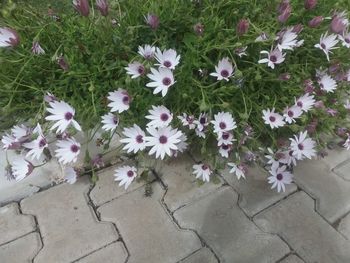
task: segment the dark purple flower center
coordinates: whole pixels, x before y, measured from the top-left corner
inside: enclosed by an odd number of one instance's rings
[[[167,77],[165,77],[165,79],[164,77],[162,81],[163,85],[167,86],[171,84],[171,79]]]
[[[222,70],[220,73],[222,77],[227,78],[229,76],[229,72],[226,70]]]
[[[205,170],[209,169],[208,165],[204,165],[204,163],[201,168],[203,169],[201,170]]]
[[[129,96],[125,95],[127,96],[124,96],[122,100],[125,105],[128,105],[130,101],[130,100]]]
[[[159,142],[162,144],[166,144],[168,140],[169,139],[165,136],[163,135],[159,137]]]
[[[289,151],[289,156],[293,156],[293,151]]]
[[[114,124],[118,124],[119,122],[119,120],[117,116],[114,116],[113,118],[113,122]]]
[[[134,172],[130,170],[127,172],[127,176],[129,177],[133,177],[134,176]]]
[[[273,116],[270,116],[269,119],[271,122],[275,122],[276,120],[277,119]]]
[[[67,112],[67,114],[66,112],[64,116],[65,120],[67,120],[68,121],[72,119],[73,118],[73,114],[71,112]]]
[[[279,175],[278,173],[276,177],[277,179],[277,180],[281,181],[283,178],[283,176],[280,172]]]
[[[222,138],[222,139],[227,140],[229,137],[229,133],[223,133]]]
[[[166,121],[169,119],[169,115],[165,113],[163,113],[160,115],[160,119],[165,122]]]
[[[229,146],[227,145],[222,145],[222,149],[224,150],[228,150],[229,148]]]
[[[298,101],[297,104],[298,107],[303,107],[303,103],[300,101]]]
[[[80,149],[79,146],[78,146],[74,144],[73,145],[72,144],[70,148],[73,153],[77,153],[79,150]]]
[[[141,65],[137,68],[139,69],[137,70],[140,75],[143,75],[145,71],[144,67]]]
[[[226,129],[227,125],[226,127],[226,123],[222,122],[220,122],[219,125],[220,129]]]
[[[322,43],[319,45],[323,48],[321,49],[326,49],[326,45],[323,43]]]
[[[277,61],[277,57],[275,55],[271,55],[273,56],[270,56],[270,61],[275,63]]]
[[[42,148],[42,147],[46,146],[47,143],[45,139],[41,139],[39,142],[39,147]]]
[[[168,68],[170,68],[172,65],[173,64],[169,61],[167,60],[163,62],[163,65]]]
[[[288,114],[289,117],[293,117],[294,116],[294,112],[290,110],[289,110],[287,114]]]
[[[304,145],[300,143],[299,145],[298,143],[298,148],[299,150],[303,150],[304,149]]]
[[[194,118],[190,116],[188,116],[187,118],[186,116],[186,121],[190,124],[192,124],[194,120]]]
[[[350,43],[350,38],[346,38],[344,39],[346,43]]]
[[[141,135],[137,135],[136,138],[136,142],[140,144],[143,143],[143,136]]]
[[[206,118],[205,117],[201,117],[200,120],[200,122],[203,126],[206,122]]]

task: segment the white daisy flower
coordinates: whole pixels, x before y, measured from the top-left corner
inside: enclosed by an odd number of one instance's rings
[[[110,95],[107,97],[111,102],[107,105],[112,108],[111,109],[110,111],[112,112],[116,112],[121,113],[129,109],[130,101],[131,103],[131,98],[126,90],[120,88],[116,91],[111,92],[107,93]]]
[[[214,120],[211,121],[211,122],[214,126],[214,132],[217,133],[218,137],[221,137],[223,132],[227,132],[231,131],[236,128],[237,128],[236,123],[231,113],[227,112],[219,112],[219,113],[214,115]]]
[[[172,49],[165,50],[162,52],[158,47],[156,50],[155,57],[159,64],[154,64],[163,68],[167,68],[172,70],[176,69],[175,68],[179,63],[180,59],[180,55],[179,54],[178,56],[176,51]]]
[[[151,127],[159,128],[168,126],[171,122],[173,118],[173,116],[171,112],[164,106],[153,106],[152,104],[152,109],[148,111],[150,115],[145,116],[145,118],[150,120],[149,124],[148,122],[147,125],[148,127],[153,126]]]
[[[69,184],[74,184],[77,180],[77,173],[75,169],[71,167],[65,167],[64,174],[64,181],[68,183]]]
[[[283,54],[278,48],[276,48],[270,52],[264,50],[259,53],[263,54],[267,54],[269,58],[265,58],[258,61],[259,64],[263,63],[267,63],[269,67],[273,69],[275,68],[275,64],[281,64],[285,59],[285,55],[287,54]]]
[[[33,54],[38,55],[45,54],[45,50],[40,46],[39,42],[36,41],[34,42],[33,43],[31,50]]]
[[[148,60],[150,60],[154,58],[156,48],[154,46],[148,45],[144,45],[143,47],[141,46],[138,47],[138,53],[143,57]]]
[[[295,139],[291,138],[290,139],[291,143],[290,147],[293,152],[293,154],[296,158],[298,160],[302,160],[304,156],[309,159],[310,159],[314,156],[316,156],[316,152],[314,148],[315,148],[316,142],[314,141],[310,138],[306,138],[307,136],[307,131],[303,132],[300,132],[299,137],[296,135],[294,135]]]
[[[347,99],[344,105],[345,109],[350,110],[350,103],[349,99]]]
[[[344,147],[348,150],[350,150],[350,134],[347,134],[348,136],[346,140],[343,145],[343,147]]]
[[[78,142],[73,138],[68,138],[64,140],[59,140],[56,145],[59,148],[55,150],[56,156],[57,157],[59,162],[63,164],[67,164],[72,162],[76,162],[78,156],[80,152],[81,146],[79,142]]]
[[[145,74],[145,67],[140,62],[136,61],[132,63],[130,63],[129,62],[128,67],[125,67],[126,70],[128,75],[131,75],[131,79],[134,79]]]
[[[274,164],[274,166],[273,164],[270,171],[269,171],[271,175],[272,176],[268,177],[268,183],[271,184],[272,184],[271,189],[273,189],[277,187],[277,191],[279,192],[282,190],[284,193],[285,189],[285,185],[290,184],[292,181],[293,175],[288,171],[286,171],[286,166],[281,166],[280,168],[278,164]]]
[[[341,41],[343,46],[347,47],[345,48],[350,48],[350,33],[349,32],[347,33],[343,34],[345,35],[340,35],[339,33],[338,37]]]
[[[335,47],[339,41],[338,39],[337,41],[337,35],[333,34],[332,34],[328,36],[326,31],[326,33],[322,34],[320,38],[320,43],[315,45],[314,47],[321,49],[326,55],[328,62],[329,60],[329,53],[333,53],[331,51],[332,49],[336,49],[338,47]]]
[[[167,68],[160,68],[157,70],[153,68],[151,68],[151,73],[153,74],[147,74],[147,77],[154,81],[146,84],[147,87],[151,87],[155,88],[152,94],[156,94],[161,92],[163,98],[166,94],[167,94],[168,90],[175,82],[173,74],[171,70]]]
[[[241,58],[244,56],[247,56],[246,49],[247,51],[248,46],[244,46],[246,47],[243,47],[235,49],[235,54]]]
[[[201,113],[199,116],[198,120],[195,120],[194,123],[195,125],[196,123],[197,127],[196,129],[199,131],[204,131],[209,124],[209,120],[207,114],[208,113]]]
[[[50,121],[55,121],[54,125],[52,126],[50,130],[55,130],[57,127],[56,133],[63,133],[67,128],[70,124],[72,124],[76,130],[81,131],[81,128],[79,124],[74,120],[75,110],[67,103],[63,101],[53,101],[49,103],[49,104],[51,108],[47,108],[47,111],[52,114],[44,118]]]
[[[26,155],[27,158],[30,158],[39,160],[45,148],[49,147],[48,146],[47,140],[43,134],[40,124],[38,124],[35,130],[35,131],[37,134],[37,138],[31,142],[25,143],[23,145],[25,148],[30,149]]]
[[[206,137],[206,133],[205,135],[206,129],[200,130],[197,128],[195,130],[195,134],[199,137],[205,139]]]
[[[15,46],[19,44],[19,37],[16,31],[12,29],[4,27],[2,28],[0,28],[0,47],[8,47]]]
[[[219,152],[222,157],[227,158],[228,158],[230,153],[232,150],[232,145],[221,144],[223,145],[219,146]]]
[[[173,129],[169,126],[170,127],[166,127],[155,129],[157,128],[152,127],[148,127],[147,130],[151,136],[147,136],[146,139],[146,146],[152,147],[150,151],[149,150],[149,155],[156,154],[156,158],[159,158],[164,159],[165,155],[171,156],[171,150],[178,150],[177,144],[181,141],[182,132],[177,130],[178,129]]]
[[[271,165],[275,163],[279,163],[279,161],[277,157],[277,153],[274,152],[271,148],[267,148],[268,154],[265,155],[265,157],[268,161],[267,160],[267,164],[270,164]]]
[[[262,32],[255,40],[255,42],[264,42],[268,40],[269,38],[269,36],[264,32]]]
[[[201,178],[203,181],[208,182],[210,181],[210,176],[212,173],[212,171],[208,165],[204,164],[197,164],[193,165],[193,170],[194,168],[193,174],[196,175],[196,179]]]
[[[123,133],[122,131],[123,134],[126,138],[121,139],[120,142],[126,144],[123,148],[123,150],[127,150],[127,154],[131,152],[136,153],[145,149],[146,145],[145,144],[145,137],[146,137],[145,133],[138,125],[134,124],[133,127],[128,128],[124,128]]]
[[[216,145],[220,146],[224,144],[227,145],[232,145],[234,140],[235,141],[236,141],[233,136],[232,132],[223,132],[221,136],[219,137],[218,138],[218,144]]]
[[[13,176],[17,182],[22,180],[33,172],[34,168],[33,164],[22,157],[20,157],[18,158],[12,162],[11,167],[12,178]]]
[[[245,175],[246,171],[245,167],[242,165],[238,165],[234,163],[227,163],[228,166],[232,167],[229,172],[230,173],[231,173],[235,174],[238,180],[241,178],[244,178],[245,180]]]
[[[265,110],[261,111],[263,112],[263,118],[266,124],[270,125],[270,126],[272,129],[280,127],[282,127],[286,124],[285,123],[283,120],[283,116],[278,113],[274,113],[275,109],[273,108],[270,112],[270,109]]]
[[[294,32],[293,33],[293,28],[290,28],[284,32],[279,38],[279,43],[277,46],[277,47],[280,51],[285,50],[291,50],[298,45],[298,41],[297,39],[298,35]]]
[[[117,127],[119,123],[119,118],[113,114],[111,113],[109,113],[102,116],[102,122],[103,124],[102,128],[103,130],[113,132]]]
[[[191,129],[195,129],[196,126],[194,122],[195,121],[195,117],[192,115],[188,115],[185,113],[183,113],[182,116],[177,116],[180,121],[181,121],[183,126],[188,126],[190,130]]]
[[[307,93],[297,99],[295,99],[295,105],[296,105],[302,109],[302,111],[307,112],[314,106],[315,102],[314,95],[309,95],[311,94]]]
[[[280,163],[285,164],[288,166],[291,166],[293,164],[295,167],[297,163],[297,160],[293,154],[293,151],[291,150],[287,150],[282,152],[281,152],[280,156],[281,156],[278,160]]]
[[[284,111],[283,117],[284,117],[285,122],[289,123],[290,124],[297,121],[294,120],[298,118],[302,115],[302,109],[296,105],[291,106],[293,107],[287,107]]]
[[[6,150],[12,150],[19,149],[21,146],[21,142],[20,142],[12,135],[8,134],[4,134],[1,140],[1,141],[3,144],[3,149]]]
[[[177,157],[178,155],[178,153],[183,153],[186,149],[187,151],[188,146],[187,139],[188,139],[186,135],[183,132],[180,138],[179,137],[180,141],[177,145],[176,143],[176,145],[178,149],[176,150],[172,150],[172,156]]]
[[[27,139],[31,134],[31,129],[22,124],[20,125],[15,125],[12,129],[11,127],[11,132],[14,137],[19,141],[22,141]]]
[[[115,170],[115,175],[114,173],[115,179],[113,180],[118,181],[119,181],[119,186],[123,186],[124,184],[125,191],[136,177],[137,175],[137,169],[133,166],[123,166]]]
[[[228,57],[226,57],[224,58],[218,62],[218,66],[215,66],[215,72],[209,74],[212,76],[217,77],[217,80],[224,80],[229,81],[229,78],[233,75],[234,69],[232,63],[230,62]]]
[[[335,80],[330,76],[328,74],[324,74],[318,82],[320,86],[321,90],[323,90],[327,92],[327,93],[331,93],[335,91],[333,90],[336,90],[337,86],[337,84]]]

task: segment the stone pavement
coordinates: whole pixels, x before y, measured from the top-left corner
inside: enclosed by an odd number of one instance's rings
[[[288,186],[286,193],[280,194],[270,189],[266,181],[267,173],[263,168],[255,167],[251,168],[246,180],[239,181],[226,170],[217,176],[216,183],[200,184],[192,174],[193,158],[187,154],[180,156],[176,159],[154,166],[155,174],[150,182],[140,181],[134,182],[126,191],[114,182],[113,171],[115,167],[106,168],[99,173],[99,180],[96,185],[92,185],[87,176],[80,178],[75,185],[62,184],[43,190],[17,202],[11,202],[0,208],[0,263],[42,262],[49,263],[69,262],[90,263],[128,262],[133,263],[216,263],[220,262],[233,263],[239,262],[256,263],[346,263],[350,261],[350,152],[336,150],[322,160],[304,162],[295,168],[295,184]],[[145,195],[146,186],[152,189],[151,195]]]

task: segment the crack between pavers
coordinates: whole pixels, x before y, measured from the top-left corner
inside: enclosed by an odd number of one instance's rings
[[[33,233],[34,232],[39,234],[39,237],[41,242],[41,246],[40,248],[34,256],[31,261],[33,263],[35,259],[43,249],[44,247],[44,243],[42,235],[40,229],[38,221],[36,215],[23,213],[22,208],[20,202],[18,202],[18,207],[20,214],[25,215],[32,216],[34,218],[35,226],[36,231],[31,232]]]
[[[306,262],[297,254],[298,253],[292,252],[286,255],[282,258],[280,260],[276,261],[276,263],[280,263],[284,260],[290,256],[294,255],[295,256],[304,263]]]
[[[125,263],[128,262],[128,261],[130,257],[130,253],[122,236],[116,225],[113,222],[101,220],[101,216],[99,212],[97,210],[98,207],[95,206],[90,196],[91,191],[93,190],[96,185],[97,184],[92,184],[86,194],[86,197],[88,201],[87,203],[92,209],[97,219],[100,223],[104,223],[111,224],[114,228],[118,235],[118,239],[112,242],[112,243],[117,242],[121,242],[123,245],[127,253],[127,256],[125,260]]]
[[[347,179],[345,178],[340,174],[335,171],[337,169],[348,164],[349,162],[350,164],[350,160],[345,160],[347,161],[344,161],[341,163],[337,165],[333,168],[330,169],[331,172],[335,174],[335,175],[339,177],[343,180],[347,182],[350,182],[350,179]]]
[[[176,262],[176,263],[180,263],[189,258],[193,255],[198,252],[202,249],[204,248],[202,247],[194,251],[182,259]]]
[[[168,188],[161,178],[153,168],[152,171],[153,172],[156,179],[160,183],[162,187],[165,191],[161,199],[160,198],[160,202],[167,212],[173,222],[180,230],[192,232],[195,234],[200,241],[203,249],[203,247],[205,247],[209,249],[213,254],[216,259],[217,259],[218,263],[220,263],[221,262],[219,258],[215,252],[199,234],[196,230],[189,228],[183,228],[176,219],[173,214],[174,212],[171,211],[165,202],[164,199],[168,191]],[[202,248],[199,248],[197,251]],[[193,254],[194,252],[190,253]]]

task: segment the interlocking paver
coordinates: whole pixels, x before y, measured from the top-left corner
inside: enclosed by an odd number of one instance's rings
[[[144,197],[144,189],[138,189],[101,206],[98,210],[101,216],[101,220],[115,223],[121,235],[130,254],[129,262],[135,262],[170,263],[177,262],[201,247],[201,243],[197,236],[193,232],[179,229],[160,201],[165,192],[158,183],[153,183],[153,193],[151,197]]]
[[[217,189],[222,185],[222,181],[215,184],[211,182],[199,185],[197,180],[193,174],[192,175],[193,169],[192,167],[194,163],[188,154],[183,154],[176,158],[164,162],[162,166],[158,169],[156,171],[161,177],[164,182],[168,188],[167,192],[164,198],[164,201],[167,205],[170,210],[173,211],[184,205],[185,205],[195,200],[199,199]]]
[[[290,255],[278,263],[304,263],[304,261],[297,256],[293,254]]]
[[[238,195],[229,187],[224,187],[198,201],[184,207],[176,211],[174,215],[180,225],[185,228],[194,229],[214,251],[219,258],[221,262],[248,262],[252,263],[257,262],[274,262],[282,258],[289,253],[289,248],[281,239],[276,236],[262,232],[253,222],[249,220],[237,205]]]
[[[99,262],[108,263],[122,263],[126,261],[128,255],[126,250],[121,242],[115,242],[79,260],[75,262],[78,263],[95,263]]]
[[[181,263],[218,263],[218,261],[215,257],[213,253],[207,248],[203,248],[197,251],[193,254],[185,259],[186,260],[181,261]]]
[[[317,160],[311,160],[300,162],[297,165],[294,170],[294,179],[297,185],[299,185],[302,189],[313,197],[316,201],[316,210],[331,223],[333,223],[350,211],[350,181],[347,181],[331,171],[330,161],[327,156],[325,159]]]
[[[27,235],[17,239],[4,245],[0,246],[0,262],[5,263],[26,263],[24,262],[30,263],[33,259],[42,246],[39,234],[34,232]]]
[[[99,223],[92,209],[87,203],[86,195],[90,187],[89,180],[86,176],[77,181],[74,185],[63,184],[37,194],[22,201],[21,205],[23,213],[35,215],[36,216],[43,240],[44,246],[33,262],[53,262],[57,263],[62,262],[70,262],[78,259],[118,239],[118,234],[111,223]]]
[[[93,202],[97,207],[105,203],[122,195],[133,191],[145,185],[147,182],[143,180],[138,182],[136,179],[129,187],[126,191],[123,187],[118,186],[118,182],[114,181],[114,172],[118,166],[127,165],[125,164],[118,164],[118,165],[105,169],[98,173],[99,179],[94,187],[90,193],[90,197]]]
[[[270,208],[257,215],[254,220],[259,226],[267,232],[275,233],[282,237],[296,252],[305,262],[331,263],[338,263],[350,262],[350,243],[346,240],[330,225],[314,211],[314,201],[305,192],[299,192],[294,194]]]
[[[36,224],[33,216],[20,214],[19,208],[17,203],[12,203],[0,208],[0,245],[13,240],[19,237],[29,233],[35,231],[36,228]]]
[[[333,169],[334,173],[338,175],[344,179],[345,180],[350,182],[350,159],[340,164]]]
[[[245,212],[247,215],[252,216],[269,206],[284,198],[286,196],[296,191],[297,189],[296,185],[293,184],[286,186],[286,192],[281,193],[277,193],[274,189],[269,189],[271,188],[267,181],[267,177],[269,176],[268,172],[261,167],[257,165],[249,167],[246,175],[246,179],[241,178],[239,181],[234,174],[229,173],[229,169],[225,169],[225,170],[221,172],[222,175],[230,185],[234,188],[236,192],[240,194],[239,205]]]
[[[349,241],[350,239],[350,213],[343,218],[341,220],[339,223],[338,228],[337,228],[339,232],[341,232]]]

